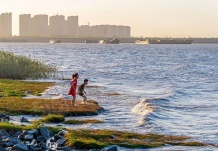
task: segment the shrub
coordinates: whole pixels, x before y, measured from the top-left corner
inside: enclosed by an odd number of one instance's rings
[[[0,78],[17,79],[34,79],[47,78],[54,74],[57,70],[56,68],[49,65],[44,64],[36,60],[33,60],[29,58],[22,56],[16,56],[12,53],[11,53],[0,51]]]

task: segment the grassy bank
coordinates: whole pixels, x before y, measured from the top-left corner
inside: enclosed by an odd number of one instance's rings
[[[70,130],[64,129],[68,131],[69,132],[65,135],[65,139],[67,139],[67,146],[77,149],[100,149],[107,146],[113,145],[117,145],[128,148],[150,148],[161,147],[167,144],[169,145],[178,146],[206,146],[210,144],[192,141],[189,141],[190,137],[180,136],[163,135],[157,134],[142,134],[126,132],[107,130],[87,130],[83,129],[75,130]],[[6,123],[0,122],[0,129],[4,129],[8,131],[12,130],[14,131],[18,131],[35,129],[39,128],[39,125],[35,124],[27,126],[20,126],[8,123]],[[49,130],[55,133],[58,133],[61,129],[57,127],[48,127]]]
[[[93,123],[91,124],[99,123],[103,123],[102,121],[93,119],[79,120],[74,119],[66,120],[65,121],[65,117],[63,115],[57,114],[49,114],[47,115],[42,117],[42,119],[31,122],[34,124],[41,125],[39,124],[52,123],[56,123],[71,124],[84,124]]]
[[[54,83],[35,82],[31,82],[12,80],[2,80],[1,78],[0,83],[0,111],[9,114],[17,115],[22,114],[38,115],[57,114],[61,114],[65,116],[69,116],[70,115],[74,116],[85,115],[96,115],[101,111],[104,109],[100,107],[97,102],[89,100],[87,105],[85,105],[81,104],[81,101],[76,101],[77,107],[72,107],[71,104],[71,100],[53,99],[34,99],[36,98],[26,99],[22,96],[26,96],[25,91],[29,91],[32,95],[40,95],[40,93],[50,86],[54,85]]]
[[[43,64],[42,62],[35,60],[22,56],[17,56],[11,53],[0,51],[0,78],[17,79],[33,79],[46,78],[51,76],[57,70],[56,68],[49,65]]]
[[[79,149],[87,148],[85,149],[98,148],[98,149],[111,145],[117,145],[128,148],[148,148],[159,147],[163,146],[167,144],[178,146],[206,146],[206,144],[198,142],[185,142],[189,139],[188,137],[180,136],[161,135],[159,134],[141,134],[126,132],[115,131],[109,130],[84,130],[80,129],[82,130],[72,130],[65,136],[68,140],[68,146],[75,147]]]

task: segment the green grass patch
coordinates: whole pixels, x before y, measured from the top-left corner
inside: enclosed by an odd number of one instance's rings
[[[76,120],[74,119],[70,120],[66,120],[65,122],[65,119],[63,115],[57,114],[49,114],[47,115],[42,117],[42,119],[31,122],[34,124],[39,125],[47,123],[56,123],[71,124],[83,124],[94,123],[92,124],[97,123],[104,123],[101,121],[93,119],[81,120]]]
[[[90,123],[94,124],[99,123],[103,123],[103,121],[92,119],[82,120],[70,119],[72,120],[67,120],[62,123],[65,124],[86,124]]]
[[[26,91],[28,91],[33,95],[40,96],[43,91],[47,88],[54,85],[54,83],[48,82],[34,82],[24,81],[14,80],[4,79],[0,79],[0,97],[25,97],[26,95]]]
[[[15,80],[0,79],[0,112],[3,112],[12,115],[18,115],[22,114],[31,115],[38,115],[57,114],[61,114],[65,116],[69,116],[90,115],[97,115],[99,111],[104,109],[100,107],[97,102],[89,100],[87,105],[85,105],[81,104],[81,101],[76,101],[77,107],[72,107],[71,102],[71,100],[53,99],[38,99],[34,98],[28,99],[23,98],[23,96],[26,96],[25,91],[28,90],[30,91],[32,95],[40,95],[44,90],[50,86],[54,85],[54,83],[36,82],[30,82]]]
[[[149,133],[151,134],[141,134],[126,132],[107,130],[87,130],[81,129],[79,130],[70,130],[68,134],[65,136],[68,140],[68,146],[73,147],[73,146],[78,149],[89,149],[93,148],[100,149],[107,146],[112,145],[118,145],[123,147],[132,148],[147,148],[160,147],[166,145],[164,144],[168,144],[180,146],[198,146],[202,145],[205,146],[207,145],[202,143],[196,142],[184,142],[189,139],[189,137],[179,136],[171,136],[155,134]]]
[[[57,70],[56,68],[49,65],[44,64],[41,62],[37,60],[33,60],[27,57],[21,56],[17,56],[12,53],[1,51],[0,52],[0,78],[15,79],[32,79],[47,78],[53,75]]]
[[[45,116],[41,119],[36,121],[33,121],[33,123],[39,125],[45,123],[60,123],[65,121],[65,119],[63,115],[55,114],[49,114]]]

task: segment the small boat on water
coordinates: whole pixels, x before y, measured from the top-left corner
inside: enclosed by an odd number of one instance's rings
[[[53,44],[57,43],[61,43],[61,40],[50,40],[50,43],[54,43]]]
[[[109,40],[110,39],[106,39],[104,40],[100,40],[99,43],[102,44],[119,44],[120,42],[120,40],[119,39],[115,39]]]
[[[189,40],[175,39],[147,39],[145,40],[138,40],[134,42],[137,44],[190,44],[194,41],[193,40]]]

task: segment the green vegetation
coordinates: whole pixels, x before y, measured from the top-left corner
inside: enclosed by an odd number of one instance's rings
[[[33,124],[35,124],[39,125],[45,123],[60,123],[65,121],[65,119],[63,115],[55,114],[49,114],[45,116],[41,119],[36,121],[33,121]]]
[[[54,83],[46,82],[31,82],[15,80],[1,79],[0,80],[0,97],[25,97],[26,95],[26,91],[28,91],[33,95],[40,96],[43,91],[47,88],[54,85]]]
[[[208,144],[204,144],[199,142],[185,142],[189,139],[188,137],[180,136],[171,136],[155,134],[141,134],[125,132],[116,131],[108,130],[85,130],[82,129],[78,130],[72,130],[65,136],[68,140],[68,146],[74,147],[78,149],[89,149],[93,148],[100,149],[107,146],[112,145],[118,145],[123,147],[132,148],[147,148],[160,147],[166,145],[164,144],[168,144],[180,146],[205,146]]]
[[[14,54],[6,52],[0,51],[0,78],[15,79],[33,79],[46,78],[52,75],[57,69],[48,65],[46,65],[38,61],[22,56],[15,56]]]
[[[97,115],[99,111],[103,110],[104,109],[100,107],[97,102],[89,100],[87,105],[83,105],[80,101],[76,101],[77,105],[77,107],[72,107],[71,102],[71,100],[53,99],[39,99],[35,98],[27,99],[21,97],[26,96],[25,91],[28,90],[34,95],[40,95],[40,93],[44,91],[47,87],[54,85],[54,83],[34,82],[30,82],[14,80],[0,80],[0,112],[3,112],[12,115],[26,114],[35,115],[59,114],[61,114],[65,116],[70,116],[70,115],[74,116],[85,115]]]
[[[102,121],[93,119],[82,120],[78,120],[72,119],[71,120],[67,120],[62,123],[65,124],[83,124],[94,123],[92,124],[99,123],[104,123]]]
[[[40,125],[34,124],[25,126],[21,125],[17,125],[9,123],[4,122],[0,122],[0,130],[3,129],[5,129],[7,131],[13,130],[14,131],[31,130],[33,129],[37,129],[41,126]],[[61,129],[59,127],[47,127],[49,131],[50,130],[51,132],[58,133]]]
[[[81,124],[94,123],[92,124],[97,123],[104,123],[101,121],[92,119],[82,120],[74,120],[76,119],[66,120],[65,122],[65,119],[63,115],[57,114],[49,114],[45,116],[44,115],[42,119],[35,121],[33,121],[33,124],[40,125],[40,124],[49,123],[56,123],[71,124]]]

